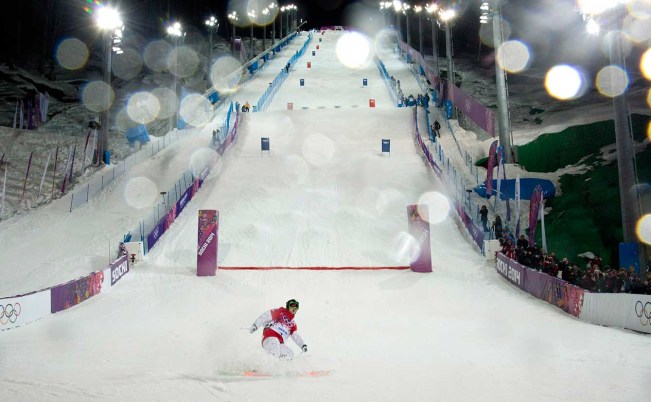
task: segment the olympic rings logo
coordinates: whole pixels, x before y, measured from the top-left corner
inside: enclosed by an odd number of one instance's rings
[[[647,302],[643,304],[642,301],[638,300],[635,305],[635,312],[639,319],[642,325],[644,326],[648,325],[651,321],[651,302]]]
[[[0,305],[0,324],[4,325],[8,323],[15,323],[22,311],[22,308],[19,302],[14,304]]]

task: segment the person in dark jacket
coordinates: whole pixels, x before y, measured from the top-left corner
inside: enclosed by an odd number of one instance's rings
[[[503,230],[501,218],[499,215],[496,215],[492,227],[495,233],[495,236],[497,239],[502,238],[503,232]]]
[[[480,220],[482,223],[484,232],[489,232],[489,229],[487,225],[488,221],[488,210],[487,208],[484,204],[479,211],[480,216]]]
[[[436,121],[435,119],[434,125],[434,129],[438,138],[440,138],[440,130],[441,126],[437,119]]]

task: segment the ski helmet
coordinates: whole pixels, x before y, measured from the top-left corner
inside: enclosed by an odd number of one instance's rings
[[[299,308],[299,303],[298,301],[294,299],[291,299],[286,302],[286,308],[289,309],[290,307],[294,307]]]

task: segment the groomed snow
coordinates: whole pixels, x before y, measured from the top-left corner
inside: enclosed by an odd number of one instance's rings
[[[406,207],[430,191],[445,191],[418,152],[411,138],[411,111],[380,103],[376,109],[343,107],[361,102],[344,92],[319,92],[323,106],[342,104],[342,109],[333,108],[286,111],[286,102],[315,106],[311,91],[293,84],[305,72],[296,67],[268,112],[245,115],[238,140],[219,163],[219,167],[150,254],[112,289],[78,306],[23,327],[0,333],[0,399],[8,401],[58,400],[327,401],[491,401],[502,400],[553,401],[645,401],[651,399],[650,336],[584,323],[506,283],[478,253],[451,217],[431,226],[434,273],[418,274],[407,271],[218,271],[215,277],[196,278],[196,216],[199,209],[212,208],[220,210],[219,264],[223,266],[395,266],[409,264],[400,240],[407,226]],[[107,236],[122,233],[151,208],[136,209],[124,189],[130,180],[145,177],[165,189],[210,142],[210,130],[198,130],[128,173],[108,193],[69,215],[62,215],[60,201],[3,224],[0,263],[4,270],[0,290],[3,297],[69,280],[105,264]],[[291,297],[300,300],[297,325],[310,350],[290,362],[272,361],[260,348],[260,332],[250,335],[246,329],[264,310],[280,306]],[[339,65],[333,49],[341,33],[327,32],[310,75],[333,74],[344,82],[358,82],[361,73]],[[374,87],[356,89],[369,97],[388,99],[374,64],[364,72]],[[254,379],[219,375],[224,371],[241,371],[255,368],[278,376]],[[295,50],[290,48],[269,64],[268,71],[279,71]],[[314,378],[285,375],[314,370],[334,370],[331,376]],[[406,72],[394,54],[384,53],[393,75]],[[405,93],[418,93],[415,78],[401,79]],[[380,139],[391,138],[391,156],[380,153]],[[271,153],[260,153],[261,136],[271,137]],[[268,77],[261,77],[260,94],[266,88]],[[302,61],[309,60],[315,41]],[[244,97],[253,103],[252,92]]]

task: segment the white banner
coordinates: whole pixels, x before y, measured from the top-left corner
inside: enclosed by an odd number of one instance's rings
[[[584,296],[583,305],[579,317],[581,320],[596,324],[614,327],[626,328],[645,333],[651,333],[651,295],[592,293],[585,292]]]
[[[0,331],[15,328],[38,320],[51,314],[51,293],[49,288],[38,292],[27,295],[0,299]]]

